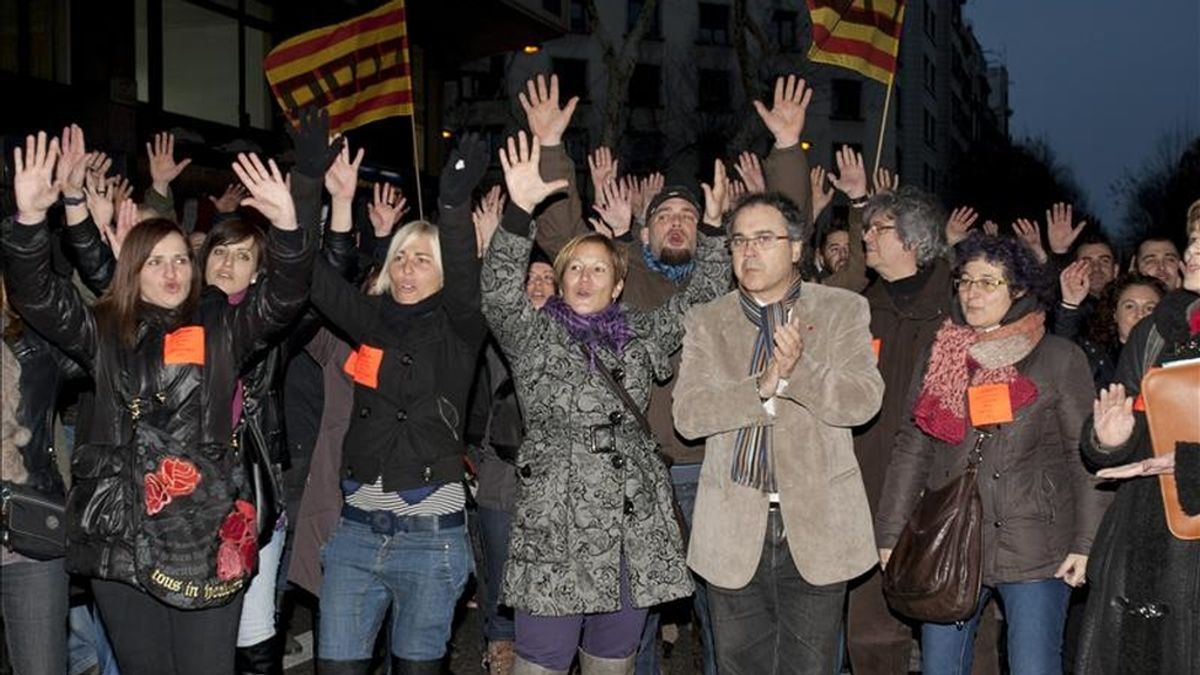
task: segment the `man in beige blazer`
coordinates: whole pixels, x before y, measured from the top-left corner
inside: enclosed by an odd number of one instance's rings
[[[739,289],[708,304],[693,308],[685,318],[686,333],[673,406],[677,431],[689,438],[707,438],[687,563],[708,582],[718,664],[722,675],[789,673],[831,673],[834,667],[847,581],[878,564],[870,513],[851,438],[851,428],[870,419],[880,407],[883,385],[872,350],[867,303],[862,297],[841,289],[800,282],[796,268],[809,233],[808,221],[790,200],[774,193],[749,196],[727,218],[733,269]]]

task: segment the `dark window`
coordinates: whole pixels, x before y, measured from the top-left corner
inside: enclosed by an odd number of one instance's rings
[[[798,46],[798,17],[797,12],[784,10],[775,10],[772,17],[772,25],[776,42],[780,50],[786,51],[794,49]]]
[[[590,33],[590,19],[585,0],[570,0],[569,30],[573,33]]]
[[[492,100],[501,98],[505,95],[504,64],[504,57],[499,55],[489,58],[487,71],[461,71],[459,79],[460,95],[463,100]]]
[[[857,80],[841,79],[833,79],[832,84],[832,91],[833,95],[831,117],[837,119],[846,119],[857,120],[862,119],[861,101],[862,87],[862,82]]]
[[[560,85],[560,100],[565,101],[574,96],[578,96],[582,100],[587,100],[589,91],[587,75],[587,61],[582,59],[566,58],[553,58],[552,63],[552,70],[558,77]]]
[[[698,88],[699,92],[698,99],[699,109],[705,111],[726,111],[731,108],[732,84],[730,71],[715,69],[700,69],[699,74]]]
[[[923,56],[923,76],[925,88],[931,93],[936,93],[936,67],[928,56]]]
[[[626,33],[631,33],[636,25],[645,4],[645,0],[627,0],[627,10]],[[661,37],[661,14],[662,0],[654,6],[654,13],[649,27],[646,32],[645,37],[653,39],[657,39]]]
[[[637,64],[631,76],[629,87],[629,102],[632,107],[642,107],[655,108],[660,107],[661,69],[658,65],[642,64]]]
[[[699,6],[699,31],[697,41],[702,44],[730,45],[730,6],[701,2]]]
[[[18,73],[30,77],[66,84],[71,83],[71,25],[70,0],[48,0],[40,2],[19,2],[15,0],[8,0],[0,4],[0,70]]]

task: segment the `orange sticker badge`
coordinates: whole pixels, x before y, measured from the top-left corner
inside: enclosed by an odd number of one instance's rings
[[[163,347],[163,357],[165,365],[185,364],[204,365],[205,359],[205,335],[203,326],[184,326],[164,336]]]
[[[343,370],[345,374],[352,378],[354,378],[356,372],[358,355],[357,351],[352,351],[348,356],[343,366]]]
[[[871,347],[877,361],[877,363],[880,359],[881,350],[882,346],[882,340],[879,338],[873,338],[871,342]]]
[[[1144,412],[1146,411],[1145,401],[1143,396],[1140,392],[1136,397],[1133,403],[1132,408],[1133,411]]]
[[[1005,383],[973,386],[968,389],[968,401],[972,425],[976,427],[1013,422],[1013,413],[1009,385]]]
[[[369,346],[364,344],[348,359],[343,368],[351,375],[356,383],[374,389],[378,389],[378,376],[383,357],[383,349]]]

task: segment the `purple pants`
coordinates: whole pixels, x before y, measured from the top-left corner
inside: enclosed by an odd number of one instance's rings
[[[523,660],[551,670],[565,671],[569,669],[579,648],[595,657],[617,659],[632,656],[639,645],[648,610],[633,607],[627,572],[622,558],[620,573],[620,595],[621,609],[615,612],[558,616],[535,616],[520,610],[515,612],[515,650]]]

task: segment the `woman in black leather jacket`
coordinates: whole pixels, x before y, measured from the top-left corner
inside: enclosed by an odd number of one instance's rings
[[[294,204],[273,161],[268,169],[254,156],[240,155],[234,169],[254,197],[246,201],[271,221],[267,274],[261,292],[235,307],[213,288],[202,294],[184,233],[169,221],[153,220],[138,224],[124,242],[112,285],[93,309],[86,306],[68,283],[49,274],[49,241],[44,223],[46,210],[58,199],[59,186],[51,180],[58,154],[57,142],[40,133],[15,152],[16,223],[5,241],[8,264],[6,278],[11,302],[27,323],[81,364],[94,380],[96,389],[92,421],[72,460],[73,486],[67,501],[67,570],[93,578],[93,592],[110,634],[123,673],[227,673],[233,671],[234,643],[242,591],[253,569],[257,548],[254,510],[238,450],[231,441],[242,407],[236,380],[241,369],[302,310],[308,289],[314,239],[298,227]]]

